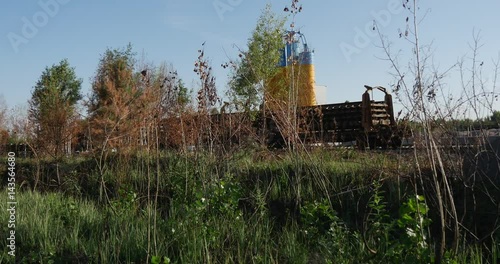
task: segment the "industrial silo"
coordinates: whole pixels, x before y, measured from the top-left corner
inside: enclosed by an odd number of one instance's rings
[[[295,99],[297,100],[297,106],[309,106],[316,105],[315,90],[314,92],[315,82],[315,74],[313,61],[314,57],[314,53],[308,46],[303,33],[292,31],[288,31],[284,38],[284,47],[281,51],[280,68],[277,74],[273,77],[268,86],[266,100],[271,106],[275,103],[280,102],[289,102]]]

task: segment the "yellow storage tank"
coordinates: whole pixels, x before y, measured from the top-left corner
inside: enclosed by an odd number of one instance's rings
[[[303,35],[299,32],[292,31],[287,33],[287,39],[285,46],[282,50],[282,54],[278,72],[270,81],[268,85],[268,90],[266,94],[266,102],[270,105],[280,102],[288,103],[296,100],[298,106],[309,106],[316,105],[315,90],[315,73],[313,61],[313,51],[310,50]],[[300,49],[300,44],[303,49]]]

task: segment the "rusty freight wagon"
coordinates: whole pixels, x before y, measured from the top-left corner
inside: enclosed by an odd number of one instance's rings
[[[368,147],[372,149],[378,148],[399,147],[402,141],[402,130],[398,128],[394,115],[394,111],[392,97],[383,87],[377,86],[378,87],[365,86],[366,90],[363,94],[361,101],[300,107],[297,113],[297,119],[300,126],[298,131],[299,139],[306,144],[341,145],[342,142],[352,145],[356,144],[357,148],[364,149]],[[268,145],[273,146],[283,146],[286,140],[272,117],[268,116],[265,119],[268,137]],[[371,100],[370,91],[377,90],[384,92],[384,101],[379,101]]]

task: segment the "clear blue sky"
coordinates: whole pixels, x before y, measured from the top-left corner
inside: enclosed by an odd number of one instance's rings
[[[228,71],[218,66],[238,54],[233,44],[244,47],[265,4],[271,2],[276,13],[283,13],[284,6],[289,5],[292,0],[186,0],[116,1],[90,0],[86,1],[68,0],[41,0],[37,1],[5,1],[0,12],[0,91],[10,107],[26,103],[30,96],[32,88],[46,66],[58,63],[62,59],[67,58],[83,81],[83,95],[89,95],[90,81],[96,69],[100,55],[108,48],[123,48],[130,42],[139,55],[144,53],[148,61],[158,64],[164,61],[173,65],[188,86],[196,89],[196,76],[193,72],[193,63],[202,44],[206,40],[206,53],[214,65],[219,90],[225,90]],[[387,6],[399,0],[354,1],[302,1],[303,11],[297,15],[297,25],[306,36],[310,46],[315,49],[316,83],[327,86],[327,92],[318,100],[329,103],[360,100],[364,84],[389,86],[393,81],[388,62],[380,59],[384,54],[376,47],[379,43],[378,37],[368,36],[367,42],[358,43],[357,34],[378,19],[381,31],[403,50],[403,57],[411,51],[409,44],[398,37],[398,29],[405,27],[406,12],[396,12]],[[444,1],[421,1],[421,12],[427,14],[421,25],[421,36],[424,43],[433,43],[434,63],[443,70],[454,64],[458,58],[470,53],[469,44],[472,40],[472,30],[480,31],[484,45],[480,51],[480,59],[484,61],[484,73],[487,78],[492,76],[492,58],[498,58],[500,50],[500,0],[468,1],[464,0]],[[341,49],[347,45],[357,49],[349,57]],[[451,71],[449,83],[454,83],[459,77],[458,71]],[[29,31],[26,25],[32,23],[37,32]],[[390,14],[381,20],[373,14]],[[43,7],[43,3],[51,3],[48,9]]]

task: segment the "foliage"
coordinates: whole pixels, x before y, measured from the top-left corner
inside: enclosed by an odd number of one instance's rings
[[[494,124],[498,126],[500,123],[500,111],[493,111],[492,116],[491,114],[490,121]]]
[[[135,122],[140,119],[134,119],[137,108],[140,104],[137,99],[140,97],[141,93],[135,82],[134,75],[134,55],[130,44],[126,49],[107,49],[101,58],[92,83],[91,97],[88,103],[88,108],[90,120],[91,132],[90,138],[92,139],[93,148],[101,149],[108,148],[116,148],[127,143],[131,143],[129,137],[136,127]]]
[[[387,203],[384,198],[380,183],[375,182],[373,195],[368,204],[370,212],[365,222],[366,227],[363,235],[365,244],[374,256],[374,258],[382,262],[393,263],[430,263],[432,250],[429,242],[427,230],[431,221],[428,215],[429,209],[423,196],[417,195],[408,199],[399,208],[399,216],[396,218],[392,218],[387,207]]]
[[[23,185],[18,194],[19,211],[16,229],[19,233],[20,253],[26,262],[145,262],[148,258],[155,263],[207,263],[211,262],[256,263],[312,263],[430,263],[436,237],[428,231],[431,215],[423,197],[415,195],[407,182],[399,186],[394,175],[389,175],[383,180],[371,181],[382,170],[387,172],[397,168],[397,164],[382,160],[383,155],[358,153],[346,156],[344,150],[315,151],[298,157],[291,154],[269,155],[245,152],[233,156],[221,167],[216,155],[199,153],[196,159],[192,153],[161,153],[158,161],[145,154],[112,156],[107,162],[109,169],[104,176],[109,193],[110,204],[101,202],[97,196],[101,181],[95,162],[84,157],[61,164],[61,185],[51,186],[51,163],[41,164],[43,193],[24,191],[32,185],[31,174],[35,173],[35,166],[30,160],[18,159],[17,178]],[[478,263],[487,250],[463,244],[464,254],[446,254],[443,258],[451,263]],[[147,174],[155,174],[158,169],[158,182],[148,186]],[[406,191],[402,200],[394,198],[397,186]],[[0,217],[4,217],[8,212],[2,209]],[[365,203],[367,209],[362,217]]]
[[[19,189],[18,240],[22,262],[165,263],[477,263],[498,259],[498,224],[489,208],[496,210],[499,192],[494,179],[487,179],[475,171],[469,175],[459,167],[471,150],[446,151],[441,141],[450,127],[458,130],[498,127],[500,112],[488,108],[488,117],[476,109],[476,119],[457,120],[455,110],[445,113],[437,102],[443,75],[429,73],[423,57],[426,49],[418,44],[417,1],[404,0],[404,8],[414,16],[406,19],[405,37],[411,41],[415,62],[405,72],[397,70],[396,58],[390,58],[397,76],[396,93],[407,99],[405,105],[413,115],[410,121],[412,132],[424,140],[409,152],[359,152],[353,149],[308,149],[299,147],[298,124],[293,96],[298,86],[290,73],[284,82],[291,104],[284,103],[268,112],[276,126],[292,151],[270,151],[259,147],[229,148],[236,134],[253,133],[244,123],[267,98],[268,84],[276,75],[280,49],[293,35],[284,40],[284,18],[272,13],[270,5],[264,9],[248,42],[247,52],[242,50],[231,74],[230,93],[237,110],[246,110],[241,114],[216,115],[220,101],[213,72],[202,45],[194,66],[200,81],[197,97],[198,111],[191,105],[189,92],[172,66],[139,64],[130,45],[123,49],[107,49],[101,58],[92,83],[91,97],[87,103],[89,114],[88,120],[78,120],[79,128],[70,133],[81,83],[66,60],[45,70],[33,93],[30,116],[37,128],[38,147],[57,157],[63,153],[62,146],[70,141],[70,135],[83,136],[100,155],[80,156],[58,161],[18,158],[16,170]],[[13,142],[28,141],[30,127],[24,127],[21,116],[11,121],[18,135],[9,139]],[[477,98],[474,75],[464,86],[466,99]],[[298,0],[284,10],[294,18],[303,9]],[[5,131],[0,131],[0,144],[6,141]],[[464,203],[457,213],[454,201]],[[8,217],[6,210],[0,210],[0,218]],[[469,154],[480,160],[482,152]],[[0,164],[0,172],[6,172],[6,164]],[[10,261],[4,252],[0,262]],[[492,228],[480,226],[491,220]],[[0,130],[3,125],[0,105]],[[182,151],[171,150],[180,147]]]
[[[3,131],[7,132],[7,113],[8,107],[7,109],[7,104],[3,96],[3,95],[0,94],[0,133]],[[6,140],[3,135],[0,135],[0,144]]]
[[[198,51],[199,55],[194,65],[195,66],[194,71],[199,77],[201,86],[197,93],[198,110],[203,113],[207,114],[212,106],[213,108],[219,100],[217,93],[216,85],[215,80],[210,62],[205,56],[204,47]],[[201,45],[204,46],[205,42]]]
[[[5,125],[6,121],[7,104],[3,95],[1,93],[0,96],[0,124]]]
[[[70,67],[68,60],[62,60],[58,65],[54,65],[46,68],[37,82],[32,93],[32,97],[30,101],[29,117],[34,126],[37,140],[37,145],[43,152],[52,156],[57,157],[66,152],[64,148],[71,141],[72,127],[74,123],[76,106],[77,102],[82,98],[80,92],[82,80],[77,78],[74,69]]]
[[[182,107],[186,107],[190,102],[191,101],[190,92],[181,79],[179,79],[178,84],[178,92],[176,100],[178,104]]]
[[[325,200],[320,202],[316,201],[311,203],[307,203],[300,208],[301,218],[301,231],[304,241],[312,248],[317,248],[325,260],[335,260],[335,263],[345,263],[356,254],[354,249],[361,246],[359,239],[356,241],[359,237],[357,232],[351,232],[341,220],[328,202]]]
[[[469,131],[485,129],[500,128],[500,111],[494,111],[491,115],[485,118],[469,119],[471,118],[453,120],[449,121],[443,120],[436,120],[436,124],[443,124],[448,129],[452,131]]]
[[[396,222],[399,228],[404,231],[400,239],[400,245],[405,253],[411,255],[415,263],[430,262],[431,251],[429,247],[427,229],[431,221],[428,217],[428,213],[429,209],[425,201],[424,197],[420,195],[416,195],[414,198],[410,198],[401,206],[399,214],[400,214],[399,218]]]
[[[112,97],[117,95],[115,93],[117,90],[124,93],[126,92],[131,93],[133,89],[133,79],[134,57],[135,55],[132,50],[132,46],[130,44],[124,49],[107,49],[100,59],[92,85],[92,94],[89,103],[89,111],[92,115],[96,116],[101,114],[101,112],[106,110],[105,107],[110,106],[116,99]]]
[[[171,263],[170,259],[168,257],[164,257],[162,258],[158,256],[153,256],[151,259],[151,263],[154,264],[167,264]]]
[[[152,66],[142,66],[147,69],[142,71],[141,75],[139,78],[144,80],[142,83],[143,89],[151,89],[155,91],[154,93],[158,102],[154,102],[159,106],[159,116],[163,118],[167,118],[172,116],[176,116],[188,110],[186,109],[191,102],[191,96],[190,92],[182,80],[178,75],[177,71],[171,66],[169,66],[164,63],[158,67]]]
[[[245,110],[255,109],[260,105],[263,100],[266,89],[267,83],[278,71],[278,66],[280,58],[280,52],[283,47],[284,26],[285,18],[277,15],[272,12],[270,3],[268,4],[261,14],[251,37],[248,41],[248,51],[240,51],[240,60],[235,63],[235,68],[231,75],[230,88],[237,104],[242,104]]]
[[[7,126],[7,105],[5,100],[3,96],[0,94],[0,153],[4,153],[5,151],[5,147],[10,138]]]

